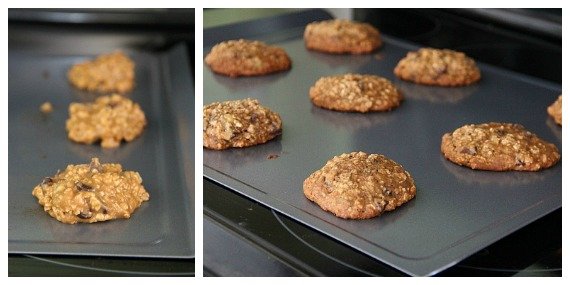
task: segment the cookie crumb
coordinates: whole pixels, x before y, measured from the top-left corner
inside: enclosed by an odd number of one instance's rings
[[[267,159],[276,159],[280,157],[278,154],[271,154],[267,156]]]
[[[44,102],[40,107],[40,111],[44,114],[48,114],[52,112],[53,112],[53,105],[49,102]]]

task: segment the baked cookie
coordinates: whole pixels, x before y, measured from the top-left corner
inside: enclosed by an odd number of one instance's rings
[[[230,101],[212,103],[203,107],[203,144],[205,148],[220,150],[234,147],[238,148],[251,146],[264,143],[272,139],[281,134],[282,128],[282,122],[280,116],[266,107],[260,105],[256,99],[249,99]]]
[[[215,72],[221,74],[232,77],[247,76],[254,76],[263,75],[291,69],[291,61],[285,50],[279,47],[265,44],[264,42],[240,39],[227,41],[215,45],[205,59],[206,64]]]
[[[146,124],[146,120],[145,115],[138,104],[127,98],[115,94],[110,96],[104,96],[97,98],[94,103],[71,103],[69,107],[69,112],[70,116],[66,123],[66,129],[68,133],[68,138],[75,142],[91,144],[97,141],[101,140],[101,146],[105,148],[114,148],[119,146],[122,140],[129,142],[133,140],[141,134]]]
[[[380,33],[376,28],[369,24],[347,20],[335,19],[311,23],[306,26],[304,33],[305,46],[309,49],[328,53],[339,54],[347,53],[354,54],[363,54],[370,53],[382,45]]]
[[[303,183],[303,189],[306,197],[320,206],[323,210],[331,212],[338,217],[349,219],[364,219],[376,217],[386,211],[391,211],[415,197],[416,193],[416,187],[413,179],[410,175],[401,165],[382,155],[376,154],[367,154],[363,152],[354,152],[337,156],[329,160],[324,167],[310,175]]]
[[[422,48],[417,51],[408,52],[407,56],[400,61],[394,70],[394,72],[400,79],[426,85],[449,86],[461,86],[473,84],[481,79],[480,71],[475,62],[475,61],[461,52],[445,49]]]
[[[556,101],[551,105],[547,108],[547,110],[548,114],[552,117],[557,124],[562,125],[562,95],[560,95]]]
[[[464,125],[453,132],[442,135],[441,151],[446,158],[454,163],[476,169],[496,171],[506,171],[510,170],[525,171],[535,171],[553,166],[560,160],[560,154],[556,146],[539,138],[534,134],[526,130],[522,125],[516,124],[491,122],[491,123]]]
[[[73,65],[68,73],[68,78],[71,84],[77,88],[89,91],[94,91],[102,93],[125,93],[130,91],[134,88],[135,68],[135,64],[130,58],[120,51],[102,55],[91,61],[87,61]]]
[[[340,111],[355,112],[387,111],[399,106],[400,102],[403,98],[401,94],[391,82],[384,78],[372,75],[348,74],[334,76],[322,77],[310,89],[309,94],[311,101],[316,105],[323,108]]]
[[[137,171],[123,171],[121,164],[101,164],[98,158],[93,158],[90,164],[68,165],[64,172],[59,172],[52,177],[45,177],[41,183],[34,188],[32,193],[37,199],[47,213],[61,222],[69,224],[82,223],[89,223],[130,217],[133,212],[145,201],[149,201],[149,194],[142,184],[142,179]]]

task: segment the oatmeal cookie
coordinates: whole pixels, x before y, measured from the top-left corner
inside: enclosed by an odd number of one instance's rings
[[[205,59],[206,64],[215,72],[221,74],[232,77],[247,76],[254,76],[263,75],[291,69],[291,61],[285,50],[279,47],[265,44],[264,42],[240,39],[227,41],[215,45]]]
[[[238,148],[251,146],[264,143],[272,139],[281,134],[282,128],[282,122],[280,116],[266,107],[260,105],[256,99],[249,99],[230,101],[212,103],[203,107],[203,144],[205,148],[220,150],[234,147]]]
[[[454,163],[476,169],[496,171],[506,171],[510,170],[525,171],[536,171],[553,166],[560,160],[560,154],[556,146],[541,139],[518,124],[502,123],[491,122],[477,125],[473,124],[463,126],[450,133],[444,134],[442,138],[441,151],[446,158]]]
[[[122,140],[129,142],[133,140],[141,134],[146,124],[146,120],[145,115],[138,104],[127,98],[116,94],[109,96],[104,96],[100,97],[93,103],[71,103],[69,107],[69,112],[70,116],[66,123],[66,129],[68,133],[68,138],[76,142],[90,144],[101,140],[101,146],[105,148],[114,148],[119,146]]]
[[[408,52],[407,56],[399,62],[393,72],[401,79],[425,85],[450,86],[461,86],[473,84],[481,79],[480,71],[474,60],[462,53],[446,49],[420,48],[418,51]]]
[[[556,101],[550,105],[547,109],[548,114],[552,117],[557,124],[562,125],[562,95],[560,95]]]
[[[382,155],[376,154],[367,154],[363,152],[354,152],[337,156],[329,160],[324,167],[310,175],[303,183],[303,189],[306,197],[320,206],[323,210],[331,212],[338,217],[349,219],[366,219],[376,217],[386,211],[391,211],[415,197],[416,193],[416,187],[413,179],[410,175],[401,165]]]
[[[398,107],[403,97],[393,84],[388,80],[384,78],[372,75],[348,74],[325,77],[320,78],[310,90],[309,95],[312,102],[316,105],[323,108],[340,111],[364,112],[379,111],[387,111],[392,109]]]
[[[68,73],[68,78],[71,84],[77,88],[89,91],[93,91],[103,93],[110,93],[114,92],[123,94],[132,90],[134,86],[135,70],[135,64],[130,58],[120,51],[102,55],[91,61],[87,61],[73,65]]]
[[[91,223],[123,218],[130,218],[131,214],[145,201],[149,201],[149,194],[142,184],[142,179],[137,171],[123,171],[121,164],[101,164],[98,158],[93,158],[90,164],[68,165],[64,172],[59,172],[52,177],[45,177],[41,183],[34,188],[32,193],[38,200],[48,214],[63,223],[71,224],[80,223]]]
[[[336,19],[310,23],[306,27],[304,33],[305,46],[309,49],[328,53],[339,54],[347,53],[354,54],[363,54],[370,53],[382,45],[380,33],[376,28],[369,24],[346,20]]]

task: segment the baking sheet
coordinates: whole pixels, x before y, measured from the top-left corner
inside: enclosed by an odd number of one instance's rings
[[[67,139],[64,123],[68,117],[68,107],[71,102],[92,101],[99,95],[77,90],[70,86],[65,75],[72,64],[94,57],[99,54],[38,52],[9,50],[9,140],[9,194],[8,253],[15,253],[117,256],[172,258],[192,258],[194,254],[194,216],[193,119],[194,108],[192,75],[189,70],[186,46],[181,44],[163,53],[123,49],[136,63],[136,86],[128,97],[140,104],[147,118],[147,127],[140,137],[115,149],[104,149],[97,145],[87,145],[75,143]],[[139,172],[150,197],[130,218],[99,223],[70,225],[61,223],[48,215],[31,194],[32,190],[44,177],[53,175],[70,164],[88,163],[92,157],[99,157],[102,163],[121,163],[124,169]],[[46,101],[53,103],[54,111],[46,116],[39,111],[39,106]]]
[[[561,86],[479,63],[483,79],[476,85],[458,88],[426,87],[395,79],[393,68],[406,53],[419,47],[385,35],[383,48],[371,55],[329,55],[306,50],[302,38],[304,26],[311,21],[331,18],[323,10],[312,10],[294,14],[204,30],[204,55],[208,53],[213,45],[224,40],[244,38],[261,40],[284,47],[294,64],[290,71],[262,77],[244,78],[230,78],[214,74],[204,64],[204,105],[217,101],[255,98],[281,115],[283,122],[283,135],[268,143],[249,148],[220,151],[204,150],[204,173],[206,177],[272,208],[398,269],[412,275],[433,275],[561,206],[561,162],[552,168],[535,173],[476,171],[450,163],[440,153],[441,136],[465,124],[495,121],[519,123],[542,138],[555,144],[561,150],[561,129],[547,116],[546,109],[561,92]],[[302,192],[303,180],[333,156],[353,151],[384,154],[403,165],[414,178],[418,189],[416,198],[394,211],[371,220],[353,221],[336,218],[305,198]],[[390,112],[365,114],[333,112],[313,106],[308,97],[309,89],[319,77],[349,72],[379,75],[390,79],[402,90],[405,100],[400,107]],[[270,154],[280,155],[277,159],[267,159]]]

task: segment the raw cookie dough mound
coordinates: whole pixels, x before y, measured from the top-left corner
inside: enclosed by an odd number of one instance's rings
[[[522,125],[515,124],[491,122],[477,125],[473,124],[463,126],[451,133],[444,134],[442,139],[441,150],[444,156],[454,163],[476,169],[496,171],[506,171],[510,170],[525,171],[536,171],[553,166],[559,161],[560,155],[556,146],[539,138],[534,134],[526,130]]]
[[[42,182],[34,188],[32,193],[38,200],[48,214],[63,223],[71,224],[80,223],[91,223],[123,218],[128,219],[135,210],[145,201],[149,201],[149,195],[142,184],[142,179],[137,171],[123,171],[121,164],[100,164],[99,158],[93,158],[90,164],[68,165],[66,169],[51,177],[44,178]]]
[[[445,49],[422,48],[417,51],[408,52],[407,56],[398,63],[394,72],[400,79],[426,85],[449,86],[448,87],[469,85],[479,81],[481,76],[475,61],[461,52]]]
[[[134,88],[135,68],[135,64],[130,58],[120,51],[107,54],[101,55],[92,61],[86,61],[72,66],[68,73],[68,78],[72,85],[77,88],[90,91],[94,91],[102,93],[125,93],[130,91]]]
[[[104,96],[100,97],[93,103],[71,103],[69,107],[69,112],[70,116],[66,123],[66,128],[68,132],[68,138],[76,142],[90,144],[101,140],[101,146],[105,148],[114,148],[119,146],[122,140],[129,142],[133,140],[141,134],[146,124],[146,119],[144,114],[139,105],[127,98],[116,94],[109,96]]]
[[[552,117],[557,124],[562,125],[562,95],[560,95],[556,101],[551,105],[547,108],[547,110],[548,114]]]
[[[410,175],[401,165],[382,155],[376,154],[367,154],[360,151],[333,157],[324,167],[310,175],[303,183],[304,194],[307,198],[320,206],[323,210],[331,212],[338,217],[349,219],[364,219],[376,217],[386,211],[391,211],[415,197],[416,193],[416,187],[413,179]]]
[[[221,74],[232,77],[247,76],[254,76],[263,75],[291,69],[291,61],[285,50],[279,47],[265,44],[264,42],[240,39],[227,41],[215,45],[205,59],[206,64],[215,72]]]
[[[260,105],[256,99],[249,99],[213,103],[203,107],[203,144],[205,148],[220,150],[235,147],[239,148],[251,146],[264,143],[272,139],[281,134],[282,128],[282,122],[280,116],[266,107]]]
[[[310,23],[306,27],[304,33],[305,46],[309,49],[328,53],[339,54],[345,53],[356,54],[363,54],[370,53],[382,45],[380,34],[378,30],[370,24],[357,22],[348,20],[342,20],[336,19]]]
[[[310,90],[309,95],[312,102],[316,105],[323,108],[340,111],[355,112],[387,111],[399,106],[402,96],[393,84],[388,80],[384,78],[372,75],[346,74],[320,78]]]

